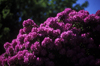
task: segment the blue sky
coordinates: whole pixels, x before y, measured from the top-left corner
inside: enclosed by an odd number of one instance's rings
[[[84,9],[87,10],[90,14],[94,14],[98,11],[96,10],[100,10],[100,0],[78,0],[76,3],[81,5],[83,3],[86,1],[90,2],[89,3],[88,7]],[[21,19],[22,18],[19,18],[19,22]]]
[[[100,10],[100,0],[79,0],[75,3],[81,4],[85,2],[86,1],[90,2],[89,3],[88,7],[84,9],[86,10],[91,14],[95,14],[97,10]]]

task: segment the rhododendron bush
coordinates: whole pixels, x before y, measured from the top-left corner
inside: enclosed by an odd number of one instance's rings
[[[0,54],[0,66],[68,66],[99,66],[100,64],[100,10],[97,11],[96,14],[89,14],[89,12],[84,10],[81,10],[77,12],[74,10],[69,9],[71,8],[66,8],[65,10],[59,13],[54,17],[49,17],[45,22],[40,24],[41,25],[37,25],[33,20],[29,19],[23,21],[23,29],[22,27],[19,31],[19,33],[16,38],[17,39],[13,39],[12,42],[7,42],[4,44],[5,54],[4,52],[1,56]]]

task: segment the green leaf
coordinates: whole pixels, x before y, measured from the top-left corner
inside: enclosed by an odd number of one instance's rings
[[[3,66],[8,66],[6,64]]]
[[[46,3],[44,1],[42,4],[43,7],[46,7]]]
[[[9,33],[10,31],[11,30],[7,27],[6,26],[3,30],[3,34],[5,35]]]
[[[49,13],[52,13],[51,9],[50,11],[49,9]]]
[[[0,35],[0,40],[2,37],[2,35]]]
[[[87,7],[89,5],[88,1],[86,1],[80,6],[83,7]]]
[[[3,9],[2,13],[3,15],[4,20],[10,12],[10,10],[8,9]]]
[[[0,27],[1,29],[2,25],[0,22]]]
[[[73,27],[75,27],[75,24],[73,24]]]

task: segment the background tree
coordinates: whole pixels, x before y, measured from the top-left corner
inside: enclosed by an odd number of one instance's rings
[[[0,49],[1,47],[0,52],[0,54],[4,52],[3,45],[6,42],[11,42],[12,39],[16,38],[17,35],[20,28],[22,28],[22,21],[27,19],[30,18],[34,20],[38,25],[43,22],[44,22],[48,17],[53,16],[51,17],[56,16],[57,13],[62,11],[66,8],[71,8],[77,11],[78,11],[87,7],[88,5],[88,1],[85,1],[83,4],[79,5],[81,4],[77,4],[73,7],[72,5],[76,3],[78,1],[76,0],[0,0]]]

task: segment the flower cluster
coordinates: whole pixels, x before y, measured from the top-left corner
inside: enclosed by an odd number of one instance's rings
[[[100,64],[100,26],[100,10],[97,11],[96,14],[89,14],[89,12],[84,10],[81,10],[77,12],[76,11],[69,8],[66,8],[65,10],[57,14],[56,17],[50,17],[43,23],[42,23],[38,26],[34,21],[30,19],[26,20],[23,21],[23,28],[20,29],[16,39],[13,39],[12,42],[7,42],[4,44],[5,54],[4,52],[1,56],[0,54],[0,66],[38,66],[67,66],[65,65],[72,66],[99,66]]]

